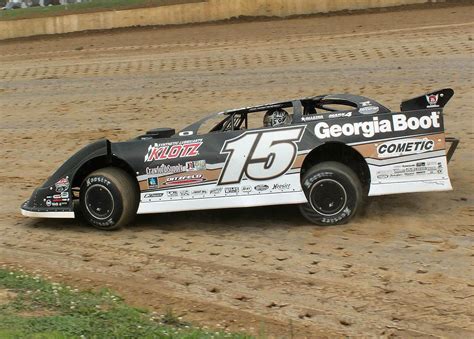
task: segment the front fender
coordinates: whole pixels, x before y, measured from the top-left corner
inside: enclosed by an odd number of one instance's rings
[[[23,215],[34,217],[45,217],[74,218],[74,213],[72,189],[72,184],[74,177],[79,169],[88,161],[97,157],[110,156],[110,142],[105,139],[95,142],[83,148],[62,164],[41,186],[36,189],[28,200],[22,204],[21,209]]]

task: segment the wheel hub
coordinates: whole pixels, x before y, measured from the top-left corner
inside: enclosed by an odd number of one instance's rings
[[[87,189],[85,199],[85,205],[89,213],[97,219],[104,220],[108,218],[112,215],[114,208],[114,202],[112,194],[108,188],[100,184],[95,184]]]
[[[347,200],[347,194],[345,188],[338,182],[332,179],[322,179],[314,184],[310,192],[310,201],[312,206],[319,214],[327,216],[332,216],[337,214],[343,209],[346,204]]]

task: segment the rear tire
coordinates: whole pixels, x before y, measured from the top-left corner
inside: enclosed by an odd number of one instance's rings
[[[134,217],[138,208],[139,194],[136,184],[131,176],[121,169],[113,167],[108,167],[93,172],[85,178],[81,185],[80,194],[80,204],[83,216],[90,225],[102,230],[116,230],[128,224]]]
[[[322,226],[327,226],[347,223],[357,212],[360,208],[364,199],[364,195],[362,185],[357,175],[347,166],[339,162],[327,161],[316,165],[309,169],[302,177],[302,187],[308,201],[307,203],[300,205],[300,211],[306,219],[315,224]]]

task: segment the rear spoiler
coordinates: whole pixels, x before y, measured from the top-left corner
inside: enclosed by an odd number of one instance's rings
[[[424,109],[439,108],[443,108],[448,102],[454,94],[454,90],[448,88],[428,93],[424,95],[414,98],[403,101],[400,108],[401,111],[408,111]]]

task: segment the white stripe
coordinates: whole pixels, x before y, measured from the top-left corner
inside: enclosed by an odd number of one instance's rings
[[[217,209],[226,208],[235,208],[261,206],[274,205],[280,205],[306,203],[307,201],[303,192],[280,192],[282,193],[256,195],[250,196],[236,196],[220,197],[205,199],[165,201],[150,203],[141,203],[137,212],[137,214],[142,214],[166,212],[173,212],[199,210]]]
[[[367,164],[371,165],[380,166],[411,161],[424,160],[432,158],[440,157],[445,156],[445,150],[439,150],[426,153],[422,153],[396,157],[387,159],[378,159],[366,158]]]
[[[423,180],[417,181],[403,182],[391,183],[371,184],[369,196],[373,196],[393,194],[404,193],[424,192],[439,191],[444,191],[453,190],[449,179],[445,179],[443,180]]]
[[[407,139],[408,138],[418,138],[427,136],[436,135],[441,133],[443,132],[427,132],[429,133],[424,133],[413,135],[395,136],[397,137],[385,138],[376,139],[365,141],[360,141],[349,143],[346,145],[353,146],[359,146],[376,143],[390,141]]]
[[[45,218],[75,218],[75,213],[73,212],[44,212],[30,211],[23,209],[21,209],[22,216],[23,215],[28,217]]]

